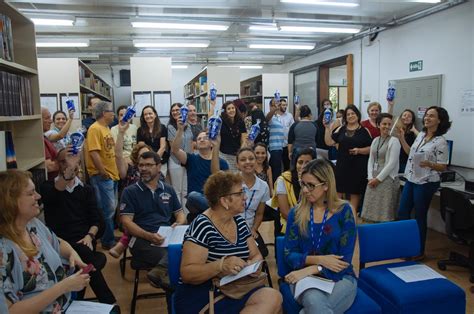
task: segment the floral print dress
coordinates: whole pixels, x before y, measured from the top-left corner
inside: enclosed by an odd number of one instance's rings
[[[34,244],[38,250],[38,254],[34,257],[28,258],[22,250],[12,241],[4,237],[0,237],[0,286],[2,297],[0,294],[0,312],[6,309],[6,300],[15,303],[25,299],[31,298],[48,289],[66,277],[66,273],[59,252],[59,242],[57,237],[38,219],[35,218],[27,224],[27,229]],[[59,297],[45,309],[40,313],[60,313],[64,306],[68,304],[70,297],[70,293]]]

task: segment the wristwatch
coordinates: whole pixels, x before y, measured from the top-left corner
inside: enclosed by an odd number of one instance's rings
[[[318,273],[321,273],[323,269],[324,268],[320,265],[317,265]]]

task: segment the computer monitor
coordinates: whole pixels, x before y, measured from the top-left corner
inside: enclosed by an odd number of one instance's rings
[[[448,165],[451,165],[453,149],[453,141],[451,140],[447,140],[448,148]]]

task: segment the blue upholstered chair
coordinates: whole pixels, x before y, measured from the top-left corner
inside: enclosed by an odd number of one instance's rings
[[[288,284],[282,279],[291,271],[284,259],[284,237],[277,237],[276,241],[277,259],[278,274],[280,278],[279,283],[280,291],[283,297],[283,306],[285,313],[290,314],[298,313],[302,309],[301,305],[296,302]],[[349,314],[371,314],[382,313],[380,306],[375,302],[360,289],[358,287],[356,297],[352,306],[344,313]]]
[[[418,226],[415,220],[405,220],[401,221],[362,225],[358,226],[360,253],[360,262],[359,287],[382,307],[383,313],[451,313],[465,313],[466,299],[464,291],[459,287],[447,279],[435,279],[416,282],[406,283],[394,275],[388,268],[413,265],[418,263],[412,261],[396,262],[364,268],[366,263],[416,256],[420,254],[420,242]]]
[[[180,268],[182,253],[182,244],[172,244],[168,246],[168,273],[170,281],[170,284],[174,291],[177,286],[179,281],[180,275]],[[174,292],[171,298],[171,309],[170,313],[174,314],[176,313],[174,303]]]

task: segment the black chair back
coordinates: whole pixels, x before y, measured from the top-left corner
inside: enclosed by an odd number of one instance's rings
[[[446,232],[450,237],[454,234],[465,233],[472,230],[474,233],[474,206],[471,204],[469,196],[462,192],[449,188],[441,188],[440,209],[441,215],[446,224]]]

